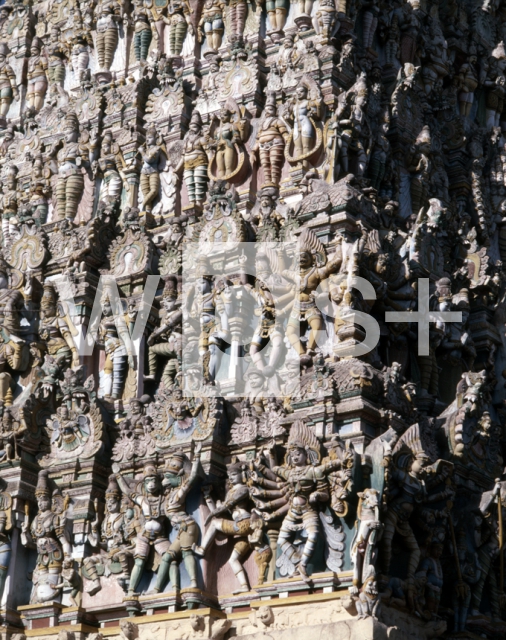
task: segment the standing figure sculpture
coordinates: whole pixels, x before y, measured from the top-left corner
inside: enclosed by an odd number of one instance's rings
[[[153,124],[148,127],[146,134],[146,140],[137,153],[141,155],[142,161],[142,165],[140,179],[140,184],[143,200],[142,208],[144,212],[149,213],[152,211],[155,199],[158,197],[160,190],[160,164],[167,156],[165,145],[158,141],[156,128]]]
[[[53,26],[50,33],[49,42],[47,46],[48,56],[48,64],[47,73],[49,84],[62,88],[65,80],[65,63],[67,51],[65,46],[63,45],[60,32],[58,28]]]
[[[277,116],[276,99],[274,94],[270,94],[267,99],[264,110],[264,114],[260,123],[256,141],[251,150],[251,163],[253,166],[257,151],[259,153],[260,159],[260,163],[264,173],[264,181],[262,186],[268,186],[279,187],[281,178],[281,173],[284,162],[284,156],[285,146],[289,137],[286,125],[282,119]]]
[[[135,365],[132,348],[132,344],[126,320],[122,309],[113,309],[113,298],[109,288],[105,288],[101,301],[102,305],[103,317],[99,326],[97,343],[105,349],[106,356],[99,391],[102,397],[117,399],[121,397],[129,368],[135,369]]]
[[[241,44],[243,40],[245,26],[248,9],[247,0],[228,0],[228,14],[231,33],[229,34],[228,38],[231,43],[236,43]]]
[[[59,514],[54,511],[61,511],[51,498],[51,493],[48,486],[48,470],[40,470],[35,493],[38,506],[38,512],[30,527],[28,511],[21,529],[21,541],[24,546],[37,548],[37,561],[33,579],[33,587],[30,604],[38,603],[55,600],[64,584],[60,584],[64,559],[71,559],[72,551],[71,545],[65,530],[65,514]]]
[[[96,595],[102,588],[96,566],[103,566],[108,565],[109,570],[113,573],[120,582],[127,582],[130,572],[128,560],[127,541],[124,529],[124,514],[121,508],[121,492],[115,477],[111,474],[105,495],[106,507],[105,515],[99,532],[99,521],[97,512],[96,518],[91,524],[91,531],[88,535],[88,541],[92,547],[99,549],[99,553],[85,558],[82,564],[92,584],[85,590],[91,595]]]
[[[62,307],[58,303],[57,295],[54,286],[51,282],[44,283],[44,291],[40,305],[41,311],[41,317],[39,327],[39,334],[49,355],[53,357],[60,368],[64,370],[70,367],[77,367],[79,364],[79,358],[76,344],[75,344],[69,324]]]
[[[310,97],[308,85],[301,83],[296,90],[295,98],[290,102],[290,116],[293,123],[292,137],[294,148],[293,156],[289,158],[292,163],[300,163],[304,171],[310,168],[309,158],[316,152],[321,143],[321,132],[317,129],[314,117],[318,118],[320,113],[320,102]]]
[[[197,479],[202,445],[198,443],[195,449],[193,461],[189,473],[185,468],[186,456],[180,451],[174,451],[166,463],[162,485],[166,488],[165,513],[173,529],[177,534],[167,551],[162,555],[160,566],[157,573],[157,580],[153,591],[157,593],[164,590],[168,577],[174,588],[179,588],[179,582],[178,567],[181,560],[183,561],[190,580],[190,588],[197,588],[197,564],[192,547],[197,543],[199,535],[199,528],[193,517],[187,513],[185,505],[187,496]]]
[[[202,41],[205,35],[207,46],[210,52],[217,52],[222,43],[224,28],[223,14],[226,4],[221,0],[206,0],[203,7],[202,16],[199,23],[199,41]]]
[[[170,56],[177,56],[181,55],[185,39],[188,32],[193,36],[194,30],[191,20],[192,10],[189,4],[188,0],[170,0],[167,8],[168,16],[162,15],[162,19],[169,27],[169,36]]]
[[[136,592],[142,577],[146,563],[152,546],[161,557],[169,551],[170,545],[166,530],[167,520],[164,509],[164,498],[160,478],[153,464],[146,464],[142,480],[133,491],[119,472],[119,465],[115,463],[111,466],[116,480],[123,493],[131,499],[140,509],[142,513],[142,518],[135,542],[134,559],[134,565],[130,579],[128,592],[130,596]]]
[[[315,302],[315,292],[319,285],[332,273],[337,271],[342,262],[340,246],[331,260],[327,262],[324,247],[311,229],[306,228],[300,236],[299,245],[299,263],[300,273],[296,274],[288,270],[283,271],[283,276],[288,280],[295,283],[299,283],[299,294],[293,305],[287,327],[287,336],[292,346],[301,358],[301,362],[305,364],[310,363],[315,352],[318,332],[323,329],[323,317]],[[310,330],[306,348],[300,340],[301,333],[300,326],[301,322],[308,325]]]
[[[48,85],[48,59],[42,52],[42,42],[39,38],[35,37],[32,42],[30,50],[30,57],[28,61],[27,78],[27,86],[26,101],[27,107],[33,109],[37,112],[42,108]]]
[[[146,62],[149,50],[153,35],[153,28],[154,18],[152,12],[147,6],[145,0],[134,0],[133,22],[134,26],[134,42],[133,42],[135,58],[137,62]]]
[[[161,303],[165,313],[161,326],[153,331],[147,340],[149,375],[145,376],[144,380],[156,380],[160,359],[165,360],[161,380],[162,384],[167,388],[171,388],[179,369],[179,361],[181,357],[182,343],[181,323],[182,317],[181,304],[178,300],[177,290],[166,286]]]
[[[56,156],[58,177],[56,189],[57,217],[60,221],[65,218],[73,221],[76,216],[78,208],[84,189],[84,179],[82,171],[82,164],[85,153],[79,142],[79,122],[75,112],[69,112],[65,117],[63,128],[64,136],[63,140],[55,143],[49,153],[50,158]]]
[[[19,93],[16,78],[14,71],[8,62],[8,58],[10,51],[8,47],[5,43],[0,43],[0,118],[5,119],[8,113],[13,100],[14,99],[19,100]]]
[[[119,40],[119,29],[118,22],[120,19],[120,12],[121,8],[118,0],[101,0],[95,9],[96,25],[96,48],[99,66],[99,70],[104,71],[109,71],[112,65],[118,44]]]
[[[111,205],[120,206],[121,196],[123,185],[129,192],[130,186],[126,179],[124,172],[126,165],[122,152],[118,144],[114,142],[113,136],[111,132],[107,131],[104,135],[101,146],[101,152],[99,160],[94,163],[92,167],[95,176],[99,171],[102,176],[102,184],[100,192],[100,199]]]
[[[199,111],[194,111],[190,120],[189,129],[184,139],[184,150],[180,161],[175,168],[175,173],[180,173],[182,169],[190,203],[201,206],[205,202],[208,180],[208,157],[206,152],[207,140],[202,130],[202,121]]]
[[[31,175],[29,207],[31,214],[37,226],[43,225],[47,220],[49,207],[48,202],[48,198],[50,194],[50,168],[44,162],[42,155],[40,154],[34,157]]]
[[[218,119],[218,123],[214,131],[213,140],[209,142],[209,147],[212,151],[212,155],[209,163],[209,173],[212,178],[216,180],[229,180],[237,176],[241,170],[244,164],[245,154],[243,143],[245,136],[245,122],[240,116],[239,110],[236,104],[232,100],[232,104],[224,106],[221,110]],[[214,166],[216,163],[216,169],[214,174]]]
[[[234,593],[249,592],[249,583],[242,562],[251,550],[247,537],[252,534],[249,491],[246,481],[246,475],[242,463],[234,463],[227,466],[228,479],[230,487],[222,504],[219,500],[216,504],[210,495],[209,489],[205,491],[204,496],[210,512],[204,525],[210,524],[203,538],[200,546],[194,545],[194,552],[203,557],[218,533],[223,533],[228,537],[232,537],[235,541],[233,552],[228,562],[241,586]],[[232,515],[232,519],[220,517],[228,512]]]

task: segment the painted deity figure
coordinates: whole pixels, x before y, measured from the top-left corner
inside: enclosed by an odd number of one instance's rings
[[[32,40],[27,71],[27,84],[26,103],[27,107],[33,109],[37,112],[42,108],[48,85],[48,61],[47,57],[42,51],[42,41],[36,37]]]
[[[78,208],[84,189],[84,179],[82,171],[82,165],[85,153],[79,142],[79,122],[75,112],[69,112],[65,118],[63,127],[64,135],[63,141],[55,143],[49,153],[50,158],[56,156],[58,177],[56,188],[57,216],[59,220],[65,219],[72,220],[76,217]]]
[[[242,563],[251,549],[248,538],[252,533],[249,491],[246,481],[246,475],[242,463],[234,463],[227,466],[229,486],[224,502],[219,501],[215,502],[211,496],[207,487],[204,494],[210,513],[205,521],[206,526],[210,523],[201,542],[200,546],[194,545],[194,552],[200,556],[204,556],[219,532],[235,540],[234,548],[228,563],[236,576],[240,586],[234,593],[249,592],[249,583]],[[228,512],[232,518],[221,517]]]
[[[53,357],[60,368],[64,369],[79,366],[79,358],[77,349],[69,323],[71,323],[70,319],[65,316],[63,309],[58,303],[57,295],[54,286],[51,282],[44,283],[44,292],[42,297],[40,306],[41,310],[41,315],[39,327],[39,335],[43,341],[49,355]]]
[[[111,132],[107,131],[104,135],[100,150],[100,158],[92,164],[92,169],[95,175],[101,174],[102,178],[102,184],[100,198],[108,204],[115,204],[119,206],[123,185],[129,192],[130,186],[126,179],[124,171],[126,164],[119,145],[115,143]]]
[[[38,154],[33,160],[32,170],[31,174],[29,208],[31,215],[38,226],[44,225],[47,220],[49,207],[48,202],[48,197],[50,194],[50,168],[45,164],[41,154]]]
[[[142,516],[138,533],[135,540],[134,559],[134,566],[131,574],[128,591],[129,595],[135,594],[140,582],[152,547],[163,558],[170,548],[171,544],[168,539],[167,532],[167,519],[164,508],[164,497],[160,477],[153,464],[146,464],[142,480],[133,491],[119,472],[119,467],[116,463],[112,465],[112,469],[121,491],[127,496],[140,508]]]
[[[129,368],[135,369],[135,364],[129,330],[122,308],[114,312],[113,305],[113,300],[110,289],[106,288],[101,299],[103,316],[99,326],[97,343],[105,348],[106,358],[99,391],[101,396],[116,399],[121,397]]]
[[[313,555],[321,529],[319,512],[321,507],[330,501],[331,492],[328,480],[329,474],[343,468],[343,461],[337,458],[320,464],[319,442],[313,432],[301,421],[297,421],[292,424],[287,445],[287,451],[283,465],[277,465],[273,452],[273,447],[267,450],[269,465],[269,469],[256,460],[255,468],[263,474],[267,480],[278,480],[285,486],[285,490],[279,489],[256,492],[257,497],[276,498],[264,506],[279,509],[264,514],[264,519],[271,520],[284,515],[278,539],[278,546],[291,564],[296,566],[298,573],[304,580],[308,579],[307,567]],[[294,543],[296,532],[302,529],[305,533],[305,542],[299,550]]]
[[[256,141],[251,150],[251,163],[253,166],[257,151],[260,157],[260,163],[264,173],[264,181],[263,186],[270,186],[279,187],[284,160],[284,155],[285,147],[289,137],[287,128],[284,122],[277,114],[276,99],[274,94],[270,94],[266,102]]]
[[[194,29],[191,20],[192,10],[187,0],[170,0],[167,9],[168,16],[162,15],[162,19],[169,26],[169,40],[170,56],[177,56],[181,55],[185,39],[188,32],[194,36]]]
[[[230,33],[228,38],[231,43],[242,43],[248,10],[248,6],[246,0],[228,0],[228,15],[230,27]]]
[[[91,524],[91,531],[88,535],[88,541],[93,548],[99,549],[99,553],[90,556],[84,559],[83,564],[91,585],[85,589],[90,595],[94,595],[102,589],[100,578],[97,572],[97,565],[107,566],[116,576],[118,580],[126,582],[130,574],[128,558],[130,554],[128,547],[128,539],[125,534],[124,527],[125,514],[121,507],[121,493],[115,476],[111,474],[105,495],[105,515],[100,527],[98,512],[95,519]]]
[[[182,157],[175,169],[176,173],[183,171],[183,175],[187,189],[188,197],[190,202],[200,206],[205,201],[208,181],[208,158],[206,150],[207,146],[207,138],[203,132],[202,121],[199,111],[194,111],[190,120],[189,129],[184,138],[184,147]]]
[[[147,340],[148,348],[148,357],[149,375],[145,376],[144,380],[156,380],[157,372],[160,361],[164,362],[161,382],[167,388],[171,388],[179,369],[179,361],[181,357],[182,343],[181,325],[182,315],[181,305],[175,288],[165,286],[162,303],[165,313],[162,326],[154,330]]]
[[[38,506],[38,512],[30,527],[29,520],[29,514],[27,513],[21,529],[21,543],[28,547],[35,547],[37,551],[37,558],[33,581],[34,585],[30,601],[31,604],[54,600],[58,594],[63,585],[60,586],[63,564],[65,559],[71,558],[72,552],[71,545],[65,530],[65,514],[56,513],[58,506],[52,499],[48,484],[48,470],[40,470],[35,495]]]
[[[65,62],[67,53],[66,48],[62,42],[60,31],[57,27],[53,26],[50,31],[49,42],[47,46],[48,58],[47,76],[50,85],[55,85],[62,88],[65,80]]]
[[[155,125],[150,125],[146,132],[146,140],[138,152],[142,160],[142,165],[140,179],[140,184],[143,200],[142,208],[145,212],[150,213],[153,208],[155,199],[158,197],[160,190],[160,165],[166,155],[165,145],[159,143],[157,139],[157,133]]]
[[[202,15],[199,24],[199,41],[202,41],[205,36],[207,45],[209,51],[218,51],[222,43],[224,28],[223,14],[226,4],[221,0],[205,0]]]
[[[150,45],[153,37],[154,21],[154,17],[152,12],[144,0],[133,0],[134,9],[132,18],[134,27],[134,51],[136,62],[145,62],[147,59]]]
[[[218,125],[214,133],[213,140],[209,142],[208,147],[214,151],[214,158],[216,165],[216,172],[215,177],[219,180],[226,180],[235,176],[239,170],[239,158],[243,140],[243,132],[242,123],[238,121],[233,109],[226,106],[221,109],[218,120]]]
[[[118,44],[119,40],[119,25],[121,7],[117,0],[101,0],[95,8],[96,30],[96,47],[99,69],[109,71],[112,65]]]
[[[342,256],[340,246],[331,260],[327,262],[323,246],[311,229],[305,229],[299,239],[299,275],[285,269],[282,275],[289,281],[299,284],[299,294],[293,305],[287,328],[287,336],[292,346],[301,358],[301,362],[310,362],[315,352],[317,344],[317,332],[323,329],[323,319],[314,299],[314,294],[320,283],[327,279],[330,274],[337,271],[342,262]],[[300,340],[300,323],[307,324],[310,330],[306,348]]]
[[[162,556],[155,586],[153,590],[156,593],[163,591],[169,578],[173,587],[179,587],[178,565],[182,558],[190,579],[190,588],[197,588],[197,564],[193,549],[198,540],[199,534],[199,527],[193,517],[187,513],[185,505],[187,495],[197,480],[202,446],[200,442],[195,448],[191,469],[189,473],[185,468],[186,457],[182,451],[174,451],[166,462],[162,484],[165,489],[166,496],[164,509],[173,531],[177,532],[176,537]]]
[[[320,104],[310,97],[308,87],[304,84],[300,84],[296,89],[295,97],[290,104],[291,118],[293,122],[293,129],[292,133],[294,148],[293,161],[301,163],[303,168],[307,170],[310,166],[308,159],[315,150],[317,145],[317,131],[315,126],[314,117],[319,117]]]
[[[8,58],[10,51],[8,47],[5,43],[0,43],[0,117],[5,118],[9,111],[11,105],[14,99],[19,100],[19,92],[14,71],[8,62]]]

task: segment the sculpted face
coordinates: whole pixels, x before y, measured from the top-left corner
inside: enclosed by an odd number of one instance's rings
[[[38,508],[40,512],[44,512],[50,510],[51,506],[51,502],[48,496],[41,496],[37,497],[37,502]]]
[[[299,257],[299,261],[300,265],[302,268],[306,268],[311,266],[313,261],[311,253],[307,251],[301,251]]]
[[[120,509],[120,501],[118,497],[114,496],[109,496],[107,497],[106,498],[106,508],[109,513],[118,513]]]
[[[290,456],[292,463],[296,466],[305,466],[307,462],[307,455],[306,451],[302,448],[298,448],[291,449]]]
[[[228,477],[231,484],[241,484],[243,483],[242,474],[240,470],[236,469],[230,469],[228,473]]]
[[[158,478],[157,476],[148,476],[144,481],[144,485],[147,492],[153,494],[157,492],[159,483]]]

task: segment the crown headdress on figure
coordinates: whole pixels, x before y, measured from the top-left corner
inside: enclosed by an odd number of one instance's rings
[[[292,449],[304,449],[306,452],[311,463],[316,464],[320,458],[320,447],[319,442],[313,430],[309,428],[305,422],[301,420],[297,420],[292,424],[287,445],[288,457]]]
[[[176,473],[180,472],[184,464],[185,459],[185,455],[182,449],[179,448],[171,452],[170,457],[166,463],[166,470],[170,472]]]
[[[75,112],[71,111],[65,115],[63,126],[64,130],[68,130],[77,131],[79,130],[79,121],[77,116]]]
[[[115,475],[110,475],[108,484],[105,495],[106,498],[110,497],[121,498],[121,492],[117,481]]]
[[[35,47],[40,50],[41,50],[43,46],[43,42],[42,41],[38,36],[34,37],[31,43],[31,48]]]
[[[44,309],[50,308],[55,306],[57,301],[57,294],[53,282],[44,282],[44,290],[43,295],[41,301],[41,308]]]
[[[3,43],[0,43],[0,55],[8,56],[10,52],[10,50],[7,44]]]
[[[158,479],[158,473],[154,464],[147,464],[144,471],[143,477],[144,481],[146,478],[153,477],[157,477]]]
[[[190,121],[190,125],[191,123],[195,123],[199,125],[200,126],[202,126],[202,118],[200,113],[198,110],[194,110],[191,117]]]
[[[41,470],[38,475],[37,484],[35,492],[35,497],[49,497],[51,494],[48,484],[48,478],[49,470]]]

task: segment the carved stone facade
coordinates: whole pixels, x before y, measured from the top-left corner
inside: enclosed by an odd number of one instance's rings
[[[459,637],[506,638],[506,477],[503,470],[506,450],[506,4],[500,0],[397,1],[287,0],[6,0],[0,12],[0,640],[30,637],[76,640],[306,639],[313,635],[346,639]],[[258,248],[250,265],[248,248]]]

